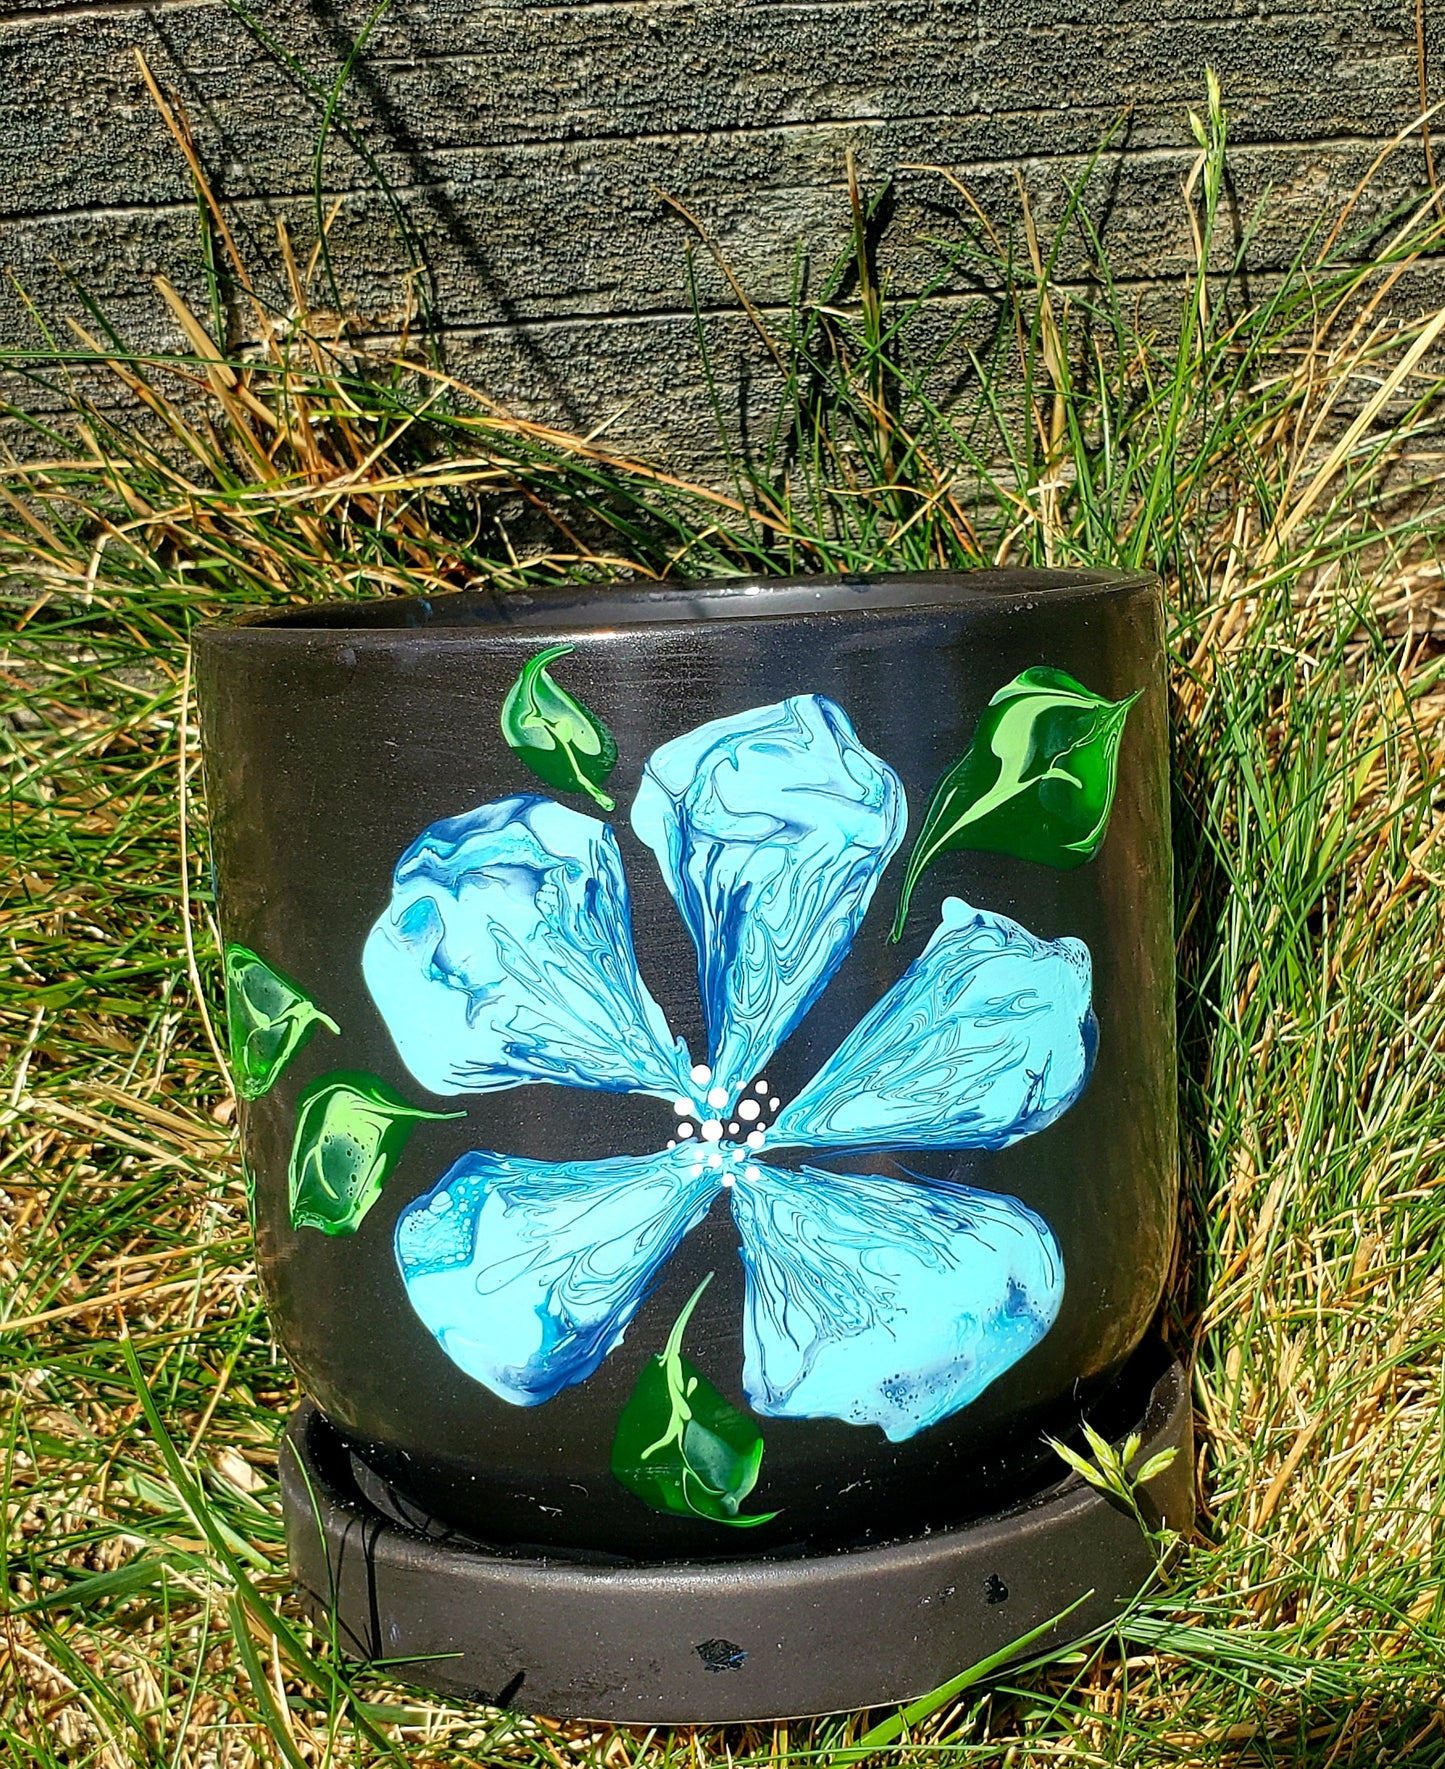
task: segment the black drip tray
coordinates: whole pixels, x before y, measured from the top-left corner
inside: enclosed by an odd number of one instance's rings
[[[632,1724],[703,1724],[827,1713],[910,1700],[1067,1610],[1071,1613],[1034,1650],[1079,1637],[1112,1617],[1152,1576],[1155,1552],[1131,1512],[1073,1476],[992,1517],[886,1546],[788,1558],[660,1564],[482,1545],[420,1512],[356,1458],[319,1409],[307,1401],[291,1419],[279,1463],[292,1574],[311,1614],[355,1658],[390,1662],[398,1677],[438,1692],[549,1715]],[[1124,1412],[1143,1440],[1139,1461],[1171,1447],[1179,1451],[1171,1467],[1151,1482],[1145,1498],[1160,1523],[1182,1531],[1193,1517],[1192,1423],[1185,1372],[1173,1361]]]

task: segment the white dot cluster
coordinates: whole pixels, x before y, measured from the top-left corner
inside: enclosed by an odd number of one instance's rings
[[[728,1139],[735,1139],[752,1152],[760,1151],[765,1145],[764,1100],[769,1111],[775,1113],[780,1103],[765,1078],[755,1082],[752,1095],[741,1098],[733,1106],[733,1116],[725,1123],[721,1114],[730,1105],[730,1095],[722,1086],[710,1086],[713,1071],[705,1063],[693,1066],[689,1074],[698,1091],[694,1098],[678,1097],[671,1103],[677,1119],[676,1135],[667,1145],[670,1151],[696,1137],[694,1176],[700,1175],[705,1168],[720,1169],[734,1165],[735,1151]],[[744,1179],[760,1178],[760,1170],[750,1164],[742,1170]],[[726,1189],[733,1185],[737,1174],[731,1170],[723,1174],[721,1182]]]

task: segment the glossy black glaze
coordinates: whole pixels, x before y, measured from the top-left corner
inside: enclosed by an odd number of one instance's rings
[[[273,1320],[306,1389],[376,1470],[434,1513],[487,1540],[670,1558],[732,1557],[889,1540],[980,1516],[1030,1484],[1049,1460],[1040,1432],[1064,1430],[1141,1341],[1156,1306],[1173,1244],[1176,1191],[1173,973],[1165,680],[1159,588],[1149,576],[1005,572],[611,588],[308,608],[200,633],[195,648],[222,930],[297,980],[343,1027],[340,1039],[318,1032],[270,1093],[243,1111],[244,1146],[257,1180],[257,1251]],[[425,824],[511,793],[541,790],[501,738],[500,703],[526,657],[556,640],[573,644],[566,685],[609,724],[619,744],[613,823],[627,865],[640,970],[677,1032],[704,1048],[692,949],[651,857],[625,819],[645,758],[656,745],[705,721],[802,692],[831,695],[907,787],[910,829],[843,968],[768,1069],[786,1099],[916,956],[946,894],[1010,915],[1040,936],[1078,935],[1092,951],[1100,1053],[1089,1089],[1059,1122],[1003,1152],[911,1157],[911,1169],[1017,1195],[1052,1224],[1068,1273],[1062,1313],[1046,1338],[969,1407],[901,1445],[841,1422],[764,1420],[764,1475],[749,1508],[781,1511],[776,1523],[747,1532],[652,1513],[614,1482],[607,1465],[614,1424],[638,1374],[702,1275],[717,1271],[689,1330],[688,1353],[738,1403],[743,1279],[732,1220],[721,1206],[684,1241],[618,1348],[589,1380],[530,1410],[509,1406],[453,1367],[410,1310],[391,1253],[395,1216],[467,1149],[486,1147],[548,1160],[650,1151],[665,1142],[673,1117],[659,1100],[538,1086],[437,1103],[406,1074],[361,978],[360,949],[388,897],[392,865]],[[1097,859],[1070,873],[993,854],[951,853],[922,877],[902,944],[885,943],[902,867],[938,776],[962,754],[989,696],[1023,668],[1058,666],[1113,700],[1144,689],[1124,731],[1113,820]],[[381,1199],[354,1236],[334,1239],[288,1226],[286,1166],[300,1088],[336,1068],[372,1071],[420,1103],[466,1107],[465,1121],[421,1124]]]

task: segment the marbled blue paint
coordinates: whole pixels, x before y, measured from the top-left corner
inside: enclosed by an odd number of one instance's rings
[[[469,1153],[456,1162],[430,1192],[406,1207],[397,1222],[394,1247],[409,1301],[452,1362],[505,1401],[521,1406],[536,1406],[591,1375],[616,1344],[683,1236],[703,1218],[720,1187],[717,1171],[699,1167],[693,1151],[557,1163],[534,1162],[490,1152]]]
[[[844,959],[884,869],[903,837],[907,816],[904,790],[894,770],[860,743],[844,711],[829,699],[810,694],[712,722],[658,748],[649,759],[630,817],[635,832],[654,852],[697,949],[702,1002],[710,1039],[711,1081],[733,1100],[798,1024]]]
[[[1076,938],[1042,941],[1008,918],[948,897],[940,923],[923,954],[861,1021],[769,1129],[768,1145],[821,1149],[998,1149],[1044,1128],[1067,1110],[1087,1085],[1098,1037],[1090,1000],[1092,967],[1088,948]]]
[[[891,1441],[903,1441],[967,1405],[1044,1337],[1057,1315],[1065,1287],[1062,1260],[1048,1224],[1016,1199],[945,1182],[911,1183],[881,1176],[842,1174],[806,1167],[793,1173],[762,1167],[755,1182],[735,1185],[732,1195],[746,1272],[744,1389],[755,1412],[783,1418],[828,1418],[880,1427]]]
[[[690,1090],[690,1058],[640,978],[633,949],[628,892],[615,837],[609,825],[541,797],[521,794],[433,824],[409,847],[396,866],[390,907],[373,926],[362,957],[365,980],[410,1073],[437,1094],[480,1093],[539,1081],[672,1098]]]
[[[763,1151],[688,1142],[653,1156],[543,1163],[486,1151],[467,1155],[398,1218],[394,1252],[414,1311],[457,1366],[510,1404],[536,1406],[591,1375],[618,1341],[681,1240],[729,1187],[747,1276],[744,1387],[758,1413],[876,1425],[899,1442],[965,1406],[1046,1334],[1063,1298],[1063,1261],[1048,1224],[1017,1200],[953,1184],[770,1166],[770,1149],[998,1149],[1053,1122],[1087,1085],[1095,1043],[1089,951],[1077,939],[1041,940],[1009,919],[950,898],[929,946],[768,1130]],[[606,824],[536,796],[518,796],[430,826],[397,863],[391,904],[365,945],[365,978],[410,1072],[436,1094],[480,1092],[543,1081],[697,1101],[689,1058],[637,973],[620,851]],[[732,1102],[791,1033],[841,963],[907,820],[895,773],[860,744],[841,708],[806,695],[706,725],[653,753],[632,813],[634,830],[654,851],[697,947],[713,1074]]]
[[[1063,1262],[1047,1224],[1017,1200],[946,1182],[907,1182],[883,1176],[776,1170],[732,1147],[714,1169],[694,1145],[653,1156],[545,1164],[483,1151],[461,1157],[433,1190],[405,1208],[396,1227],[396,1255],[411,1305],[453,1363],[505,1401],[531,1407],[588,1378],[617,1343],[676,1247],[728,1185],[746,1272],[743,1387],[754,1410],[764,1415],[875,1424],[899,1442],[963,1406],[1042,1338],[1055,1317],[1063,1294]]]

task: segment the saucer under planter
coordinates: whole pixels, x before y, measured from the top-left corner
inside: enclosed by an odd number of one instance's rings
[[[298,608],[204,631],[196,640],[206,775],[258,1262],[277,1333],[315,1407],[297,1415],[284,1466],[293,1571],[356,1650],[413,1660],[412,1679],[557,1714],[680,1721],[824,1711],[914,1695],[1093,1589],[1070,1634],[1137,1589],[1152,1555],[1133,1517],[1068,1481],[1048,1441],[1080,1426],[1187,1444],[1183,1388],[1138,1361],[1171,1253],[1175,1208],[1172,920],[1162,619],[1157,581],[1143,574],[988,572],[600,587]],[[1187,1455],[1148,1489],[1177,1528],[1190,1506]],[[917,1583],[965,1591],[976,1573],[1011,1596],[959,1607]]]
[[[633,1725],[704,1724],[799,1717],[911,1700],[1061,1616],[1061,1625],[1031,1643],[1029,1655],[1069,1642],[1114,1618],[1155,1572],[1158,1553],[1129,1511],[1072,1474],[990,1516],[888,1545],[819,1555],[689,1563],[632,1562],[485,1547],[418,1511],[373,1478],[312,1402],[294,1414],[281,1451],[281,1479],[289,1559],[305,1606],[323,1633],[352,1657],[394,1662],[394,1674],[442,1693],[555,1716]],[[1133,1411],[1139,1463],[1172,1449],[1175,1460],[1139,1494],[1145,1520],[1153,1531],[1186,1529],[1194,1512],[1190,1397],[1182,1366],[1154,1355],[1135,1359],[1101,1412]]]

